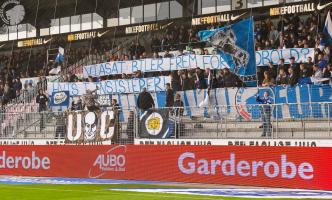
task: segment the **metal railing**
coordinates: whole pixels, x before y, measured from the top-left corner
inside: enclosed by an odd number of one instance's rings
[[[69,115],[75,116],[73,120],[75,121],[73,126],[77,124],[76,120],[77,113],[82,115],[81,129],[83,134],[87,128],[87,124],[92,123],[91,118],[87,117],[89,111],[55,112],[47,110],[48,111],[39,112],[35,109],[31,109],[31,112],[26,112],[0,113],[0,120],[1,124],[0,133],[0,139],[67,139],[68,126],[70,126],[69,117]],[[134,139],[134,110],[121,109],[112,125],[114,127],[116,127],[116,134],[112,138],[114,141],[116,137],[116,143],[133,143]],[[101,109],[96,111],[98,117],[94,121],[95,126],[100,132],[101,119],[99,119],[104,111],[113,110],[110,108],[99,108]],[[78,127],[71,127],[74,133]],[[106,124],[108,123],[106,119]]]
[[[284,139],[332,139],[331,130],[332,103],[309,103],[305,104],[285,104],[263,105],[247,105],[208,107],[155,108],[152,112],[167,111],[161,114],[162,118],[167,121],[168,134],[161,134],[168,138],[204,139],[259,138]],[[31,112],[15,112],[1,113],[0,116],[1,123],[0,138],[5,139],[54,139],[56,138],[65,139],[70,129],[74,135],[78,128],[68,129],[70,123],[67,116],[72,115],[72,120],[76,120],[78,112],[82,114],[81,121],[81,129],[82,135],[86,127],[89,120],[87,116],[88,111],[64,112],[37,112],[36,107],[31,105]],[[136,108],[121,109],[117,116],[115,121],[112,126],[116,128],[116,139],[111,142],[120,143],[133,143],[134,134],[136,138],[157,138],[155,134],[147,133],[142,137],[142,127],[147,126],[147,118],[142,118],[142,112]],[[107,122],[105,111],[112,110],[112,108],[99,108],[97,118],[101,118],[95,123],[96,127],[96,131],[101,131],[101,124]],[[161,122],[156,121],[152,123],[157,124]],[[143,129],[147,132],[147,128]]]
[[[186,138],[190,139],[195,138],[256,138],[271,138],[275,139],[288,138],[306,139],[304,138],[327,139],[331,139],[331,126],[330,119],[332,115],[331,111],[332,103],[308,103],[306,104],[285,104],[263,105],[246,105],[226,106],[199,108],[190,109],[190,114],[186,113],[186,108],[184,108],[184,116],[177,117],[175,121],[175,138]]]

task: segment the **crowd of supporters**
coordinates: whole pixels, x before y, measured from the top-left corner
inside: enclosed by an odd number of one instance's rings
[[[20,101],[20,99],[29,99],[30,102],[32,95],[40,89],[46,90],[47,84],[46,76],[49,75],[49,71],[53,68],[56,67],[53,60],[56,58],[56,54],[52,55],[53,57],[50,56],[49,60],[51,61],[47,62],[47,49],[50,47],[41,47],[37,50],[27,49],[22,49],[18,51],[13,51],[9,53],[3,53],[0,57],[0,101],[2,106],[6,104],[13,99]],[[65,53],[67,66],[69,66],[73,64],[77,61],[91,54],[97,54],[97,48],[95,45],[90,47],[86,46],[83,46],[79,48],[67,48]],[[22,83],[20,79],[28,78],[32,77],[38,77],[37,83]],[[55,41],[57,42],[51,46],[56,47],[64,44],[60,41]],[[110,50],[103,49],[104,52]]]
[[[313,82],[316,84],[328,83],[332,73],[331,56],[331,46],[327,44],[321,32],[323,28],[322,21],[318,15],[312,14],[302,17],[295,15],[281,17],[277,20],[268,19],[255,22],[255,50],[297,48],[315,48],[315,56],[302,63],[296,63],[292,57],[289,64],[285,64],[285,60],[281,59],[277,66],[270,62],[268,66],[257,67],[257,77],[259,86],[290,85],[312,83],[309,79],[313,77],[315,81],[326,77],[323,82]],[[160,33],[152,34],[153,36],[148,43],[143,42],[137,38],[127,45],[119,44],[115,43],[108,39],[104,41],[96,39],[89,45],[80,47],[68,46],[65,41],[54,41],[54,45],[65,46],[65,63],[67,67],[82,59],[88,55],[103,56],[104,61],[120,61],[136,59],[142,59],[150,57],[159,58],[162,51],[162,57],[169,57],[175,56],[170,52],[177,51],[177,55],[188,53],[196,53],[191,49],[196,48],[200,49],[199,54],[211,54],[204,48],[210,45],[205,42],[199,42],[198,31],[206,29],[213,29],[226,25],[221,23],[197,27],[187,27],[184,25],[174,25],[168,27]],[[19,79],[27,77],[47,76],[50,69],[55,66],[53,64],[47,65],[45,53],[47,48],[33,52],[29,49],[11,52],[11,54],[0,56],[0,90],[1,102],[4,104],[14,98],[26,93],[32,86],[27,84],[23,86]],[[242,80],[228,69],[218,70],[189,69],[191,70],[186,70],[159,72],[153,72],[145,73],[138,71],[133,74],[125,74],[94,78],[90,77],[86,80],[79,76],[70,73],[62,74],[62,81],[74,82],[81,81],[97,81],[109,79],[125,79],[158,76],[171,76],[172,79],[171,86],[175,91],[183,90],[225,87],[238,87],[245,86]],[[46,85],[44,77],[42,81]],[[109,52],[114,49],[113,53]]]
[[[316,80],[315,84],[320,84],[329,83],[332,68],[331,63],[331,45],[327,44],[322,33],[323,27],[322,21],[326,17],[320,17],[314,13],[311,14],[303,17],[297,15],[287,16],[283,16],[276,20],[269,19],[255,22],[255,27],[254,31],[255,37],[255,50],[262,50],[296,48],[315,48],[315,53],[314,57],[310,57],[301,63],[295,63],[295,58],[292,57],[289,62],[281,58],[278,64],[269,63],[268,66],[261,66],[257,67],[257,77],[259,86],[290,85],[313,83],[311,79]],[[126,74],[103,77],[100,80],[111,79],[168,75],[172,76],[172,87],[176,90],[185,90],[198,88],[233,87],[244,86],[242,81],[234,74],[228,70],[210,70],[193,69],[168,72],[155,72],[143,73],[139,71],[133,74]],[[198,31],[205,29],[213,29],[226,25],[218,23],[197,28],[190,28],[186,29],[183,25],[170,27],[165,30],[164,34],[159,35],[155,34],[151,40],[151,49],[153,58],[159,58],[158,52],[163,52],[163,57],[172,57],[172,51],[177,51],[176,55],[182,55],[187,46],[187,53],[196,53],[190,49],[196,48],[200,49],[199,54],[206,55],[212,53],[203,48],[209,47],[209,43],[199,42]],[[118,54],[109,58],[108,61],[118,61],[147,58],[147,54],[144,47],[138,42],[133,42],[129,47],[122,51],[124,54]],[[207,83],[203,83],[202,78],[204,78]],[[88,80],[93,81],[90,77]]]
[[[294,58],[291,58],[289,64],[285,64],[285,60],[280,59],[278,65],[274,65],[271,63],[266,67],[257,67],[258,82],[260,86],[288,85],[294,86],[292,85],[308,83],[308,78],[312,77],[316,80],[324,78],[331,78],[332,74],[331,57],[331,45],[328,45],[324,39],[324,35],[320,32],[323,30],[323,26],[322,22],[326,18],[320,19],[317,15],[311,14],[305,18],[301,18],[296,15],[280,17],[276,24],[269,19],[256,24],[255,31],[255,44],[256,50],[295,48],[315,48],[315,54],[313,58],[309,57],[304,63],[295,63]],[[316,84],[329,83],[329,80],[321,82],[317,80]]]
[[[3,54],[0,57],[0,100],[2,106],[6,104],[13,99],[25,96],[28,96],[33,93],[34,88],[32,84],[27,84],[23,85],[20,78],[32,77],[37,76],[44,73],[43,69],[45,58],[41,51],[35,51],[31,52],[27,50],[23,50],[18,52],[14,51],[9,55]]]

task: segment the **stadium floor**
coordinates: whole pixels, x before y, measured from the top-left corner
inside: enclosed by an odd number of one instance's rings
[[[248,187],[223,186],[219,185],[189,184],[147,181],[116,180],[108,179],[93,179],[71,178],[28,177],[0,176],[0,190],[1,200],[23,199],[26,200],[40,200],[44,199],[51,200],[55,199],[60,200],[104,200],[108,199],[125,200],[129,200],[133,199],[137,200],[182,199],[191,199],[195,200],[216,199],[233,200],[258,199],[256,198],[265,199],[332,199],[332,191],[305,190],[297,189],[256,188]]]

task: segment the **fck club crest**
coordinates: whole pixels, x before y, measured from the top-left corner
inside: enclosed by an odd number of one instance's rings
[[[24,6],[20,4],[20,1],[16,0],[7,0],[9,1],[5,1],[0,7],[0,17],[4,24],[4,25],[9,26],[14,26],[20,24],[23,20],[25,15],[25,11]]]

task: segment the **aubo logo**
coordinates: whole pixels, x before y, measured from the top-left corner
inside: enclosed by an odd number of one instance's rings
[[[125,171],[126,159],[125,155],[126,151],[126,146],[122,145],[113,148],[108,151],[104,154],[99,154],[93,164],[93,166],[89,171],[89,177],[92,178],[97,178],[101,177],[107,172],[123,172]]]
[[[100,154],[95,161],[93,165],[94,167],[97,166],[98,166],[100,170],[105,171],[124,171],[125,161],[125,156],[123,155],[118,155],[110,154],[106,155]]]

